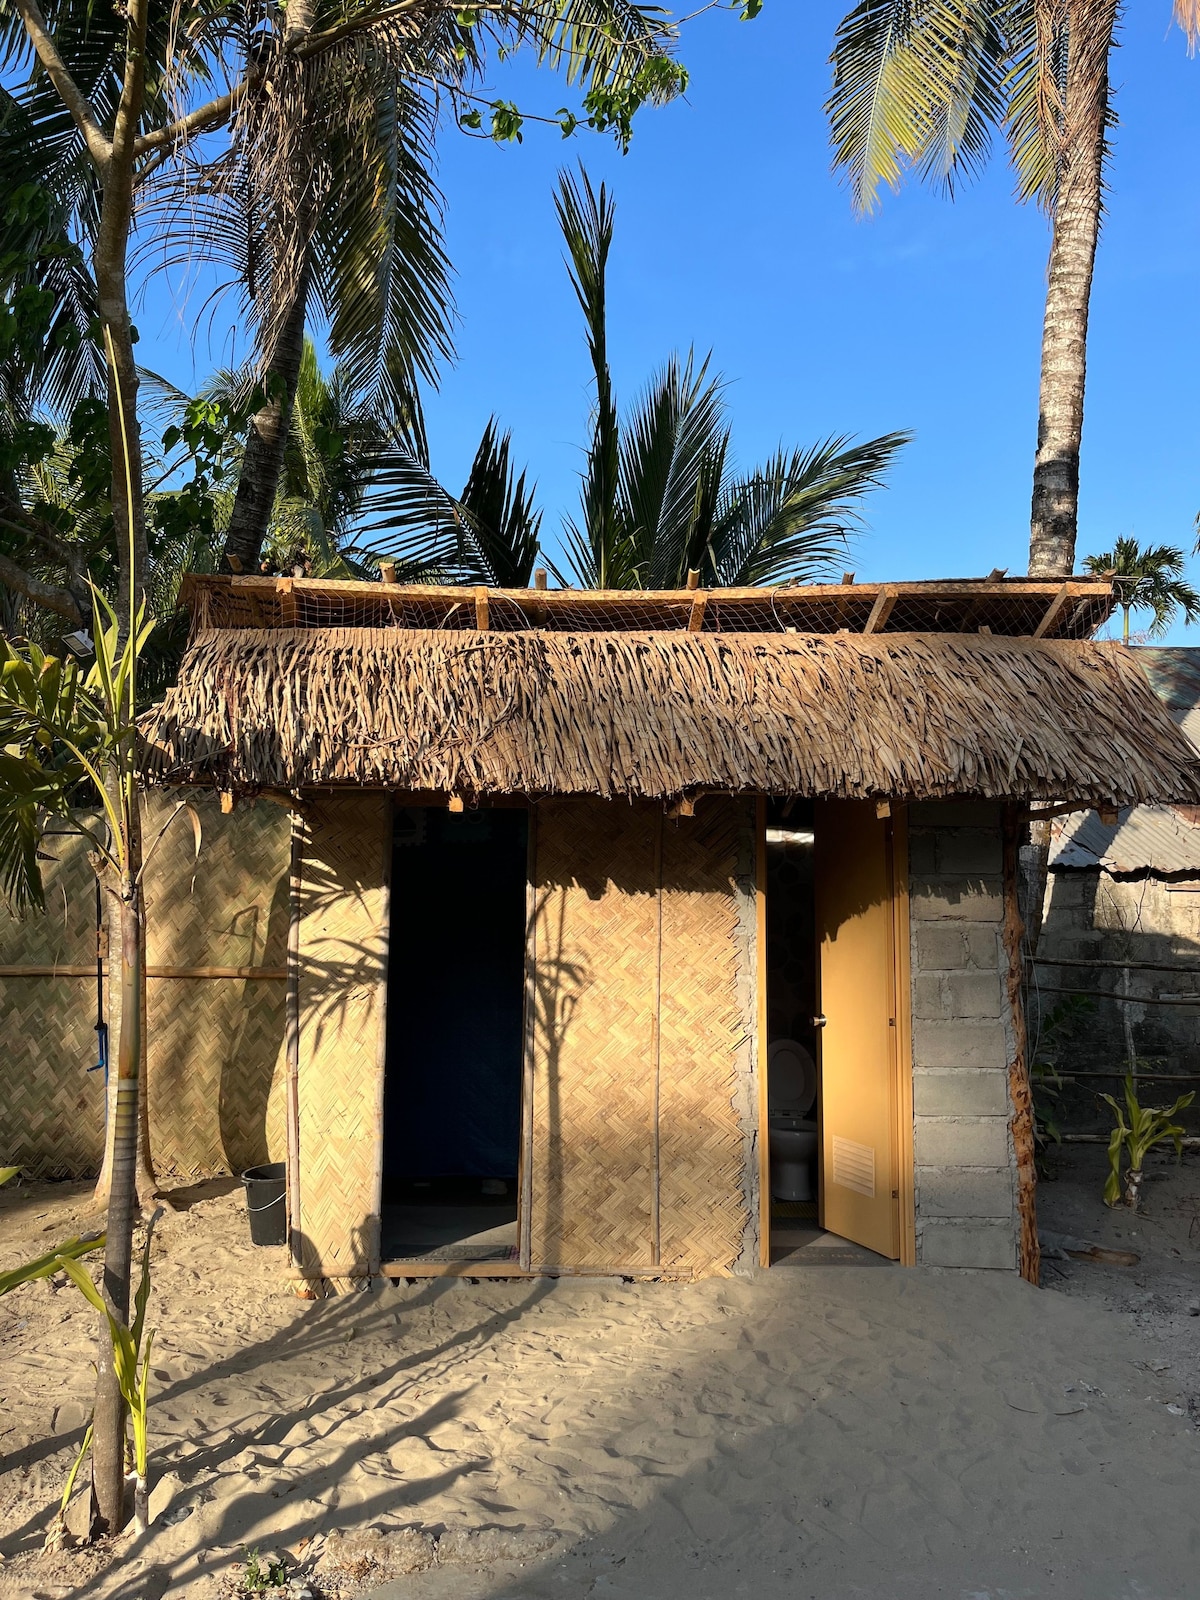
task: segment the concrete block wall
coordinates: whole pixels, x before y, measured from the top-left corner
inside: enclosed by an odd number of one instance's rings
[[[1010,1120],[1005,976],[1002,815],[998,805],[946,802],[910,806],[909,819],[914,1120],[917,1258],[922,1264],[953,1267],[1017,1269],[1019,1233]]]

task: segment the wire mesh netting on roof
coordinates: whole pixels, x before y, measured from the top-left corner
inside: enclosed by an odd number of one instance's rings
[[[1095,580],[1061,582],[968,580],[940,583],[838,585],[657,593],[561,590],[506,590],[323,582],[319,580],[231,580],[192,579],[187,597],[198,628],[399,628],[403,629],[574,632],[809,633],[817,634],[944,633],[1081,639],[1089,637],[1112,611],[1111,587]]]

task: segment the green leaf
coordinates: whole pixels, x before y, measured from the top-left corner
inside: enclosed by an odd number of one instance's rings
[[[1117,1127],[1110,1137],[1108,1148],[1109,1175],[1104,1188],[1103,1197],[1104,1203],[1110,1207],[1117,1204],[1121,1197],[1120,1160],[1125,1134],[1123,1127]]]
[[[495,142],[512,142],[523,143],[523,118],[517,106],[512,102],[501,100],[491,102],[492,117],[491,136]]]
[[[64,1517],[81,1467],[91,1447],[94,1431],[94,1422],[89,1419],[80,1448],[69,1471],[61,1498],[59,1512],[60,1519]]]
[[[17,1267],[0,1274],[0,1296],[23,1283],[53,1276],[58,1271],[64,1269],[68,1261],[74,1266],[75,1258],[88,1254],[103,1247],[106,1237],[102,1234],[81,1236],[68,1241],[49,1252]]]

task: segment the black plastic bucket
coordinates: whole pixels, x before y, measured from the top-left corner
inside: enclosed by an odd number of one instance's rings
[[[287,1221],[286,1214],[286,1168],[284,1163],[271,1163],[247,1169],[241,1177],[245,1187],[252,1243],[263,1246],[281,1245],[286,1242]]]

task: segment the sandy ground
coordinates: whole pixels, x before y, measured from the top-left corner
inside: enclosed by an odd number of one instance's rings
[[[29,1285],[0,1300],[0,1596],[92,1595],[117,1600],[232,1594],[248,1547],[290,1555],[297,1596],[376,1592],[377,1600],[730,1600],[745,1594],[772,1600],[985,1600],[1182,1600],[1200,1593],[1200,1526],[1194,1518],[1200,1378],[1200,1160],[1146,1184],[1145,1217],[1106,1216],[1098,1203],[1099,1154],[1088,1149],[1042,1190],[1044,1221],[1067,1235],[1110,1238],[1143,1254],[1135,1269],[1049,1262],[1044,1293],[1005,1275],[842,1267],[781,1267],[752,1279],[672,1286],[583,1281],[404,1285],[324,1303],[302,1303],[279,1292],[280,1254],[249,1246],[239,1190],[218,1183],[193,1192],[156,1236],[152,1530],[101,1551],[40,1552],[90,1401],[93,1318],[71,1286]],[[0,1197],[0,1266],[71,1232],[87,1188],[38,1185]]]

